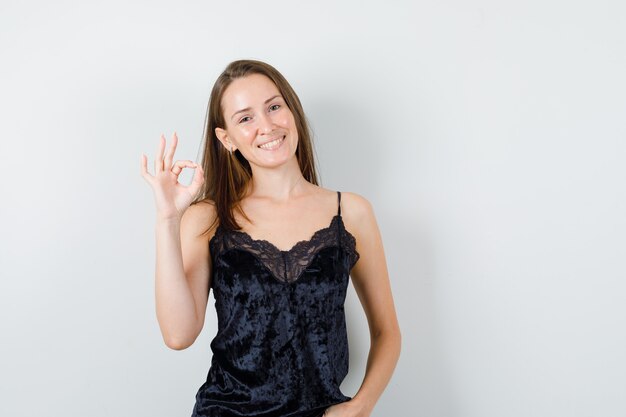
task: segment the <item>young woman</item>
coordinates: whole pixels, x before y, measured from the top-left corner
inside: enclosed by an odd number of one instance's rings
[[[359,194],[329,190],[318,185],[309,128],[299,98],[284,77],[272,66],[256,60],[240,60],[230,63],[216,81],[211,93],[204,136],[205,143],[202,164],[174,159],[178,139],[175,133],[167,153],[163,134],[157,151],[154,176],[147,172],[147,157],[142,154],[142,175],[154,191],[157,209],[156,300],[157,318],[167,347],[183,350],[193,344],[203,327],[209,292],[212,287],[219,328],[210,345],[213,355],[207,378],[197,392],[192,417],[253,417],[368,417],[390,379],[400,354],[401,337],[390,286],[382,241],[371,204]],[[348,343],[343,305],[350,275],[368,321],[371,338],[370,352],[363,382],[354,397],[344,395],[338,388],[348,371]],[[196,169],[189,187],[177,182],[183,168]]]

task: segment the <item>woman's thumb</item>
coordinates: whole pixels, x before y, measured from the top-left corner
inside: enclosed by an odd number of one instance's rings
[[[204,182],[204,172],[200,164],[196,164],[195,169],[191,185],[195,188],[199,188]]]

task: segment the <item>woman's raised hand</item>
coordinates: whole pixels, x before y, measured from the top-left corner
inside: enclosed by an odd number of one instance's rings
[[[170,148],[164,156],[164,152],[166,143],[165,136],[161,135],[160,142],[155,161],[155,176],[151,175],[147,170],[147,157],[142,153],[141,174],[153,189],[157,207],[157,218],[166,220],[175,219],[180,219],[195,197],[204,182],[204,173],[201,166],[192,161],[187,160],[172,162],[178,141],[176,133],[174,132]],[[192,179],[192,183],[188,186],[184,186],[178,182],[178,178],[184,167],[193,168],[197,168]]]

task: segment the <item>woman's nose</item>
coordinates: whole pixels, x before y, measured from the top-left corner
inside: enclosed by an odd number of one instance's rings
[[[273,129],[273,121],[270,115],[266,113],[261,116],[259,123],[259,128],[262,132],[267,133],[271,132]]]

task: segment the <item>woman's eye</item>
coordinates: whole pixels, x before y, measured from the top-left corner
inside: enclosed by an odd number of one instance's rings
[[[276,108],[280,108],[282,106],[278,104],[273,104],[275,105],[270,106],[270,109]],[[247,116],[239,120],[239,124],[240,123],[247,121],[245,120],[251,117]]]

